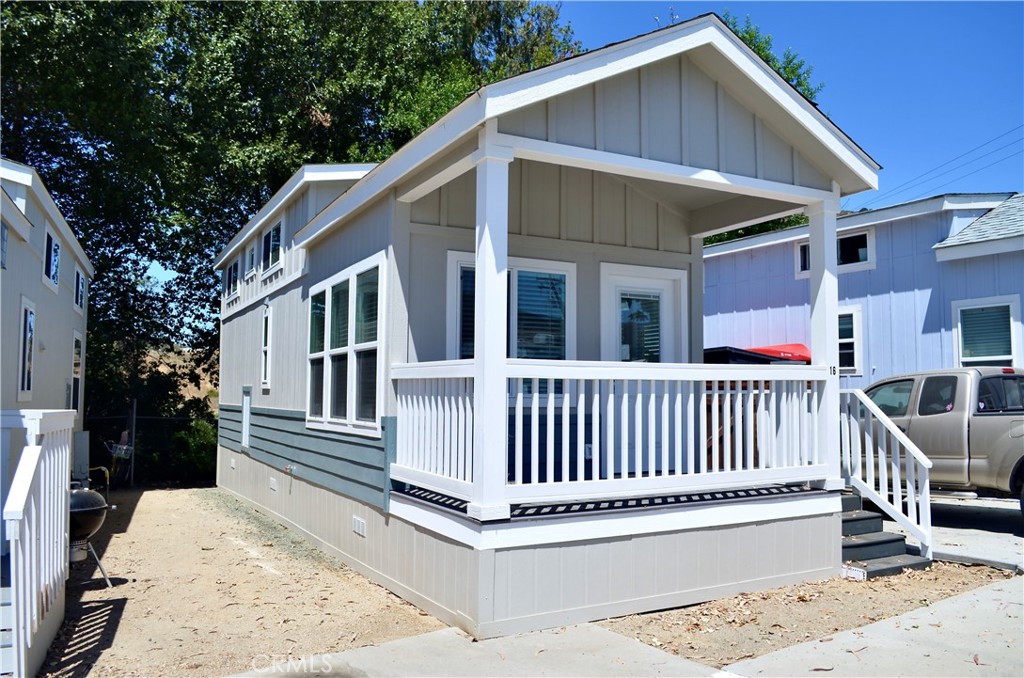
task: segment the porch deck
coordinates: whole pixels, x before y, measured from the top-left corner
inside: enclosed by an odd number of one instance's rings
[[[390,478],[473,504],[488,473],[498,500],[510,507],[532,504],[554,504],[661,496],[794,484],[824,487],[839,475],[837,450],[820,446],[819,415],[828,368],[817,366],[786,366],[710,365],[508,360],[506,364],[507,418],[482,421],[475,410],[475,362],[462,360],[392,366],[398,394],[397,448]]]

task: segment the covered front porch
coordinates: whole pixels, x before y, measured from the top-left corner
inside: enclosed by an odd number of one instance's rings
[[[389,367],[396,401],[396,458],[390,466],[390,479],[465,502],[467,516],[481,522],[508,520],[515,506],[648,497],[797,484],[824,490],[840,488],[838,345],[835,239],[839,186],[824,190],[529,138],[488,122],[478,132],[475,142],[398,190],[415,231],[418,201],[460,184],[473,192],[474,252],[448,251],[447,286],[447,360],[396,361]],[[810,222],[812,365],[703,365],[703,237],[799,211]],[[524,178],[544,172],[557,179],[550,204],[565,216],[579,200],[570,172],[585,172],[592,187],[620,183],[653,203],[659,238],[683,244],[672,253],[659,245],[654,267],[637,262],[637,248],[627,233],[644,229],[642,209],[626,215],[626,241],[620,246],[579,245],[593,260],[576,265],[540,260],[534,253],[545,248],[542,238],[527,235],[525,191],[536,200],[541,190]],[[547,280],[556,288],[540,303],[523,295],[532,272],[553,271]],[[585,187],[582,202],[591,201],[593,222],[601,220],[599,189]],[[573,249],[563,230],[550,256]],[[410,313],[411,356],[418,352],[415,313]],[[440,241],[441,228],[429,232]]]

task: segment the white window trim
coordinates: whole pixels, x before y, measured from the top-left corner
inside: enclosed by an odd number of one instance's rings
[[[877,264],[875,238],[875,228],[864,228],[837,233],[837,256],[838,254],[838,241],[844,238],[865,234],[867,235],[867,261],[837,266],[837,274],[842,274],[876,269]],[[803,246],[809,245],[809,241],[806,237],[794,242],[794,270],[796,279],[809,279],[810,271],[800,271],[800,251]]]
[[[256,245],[254,244],[245,249],[243,256],[245,263],[244,279],[247,280],[255,276],[257,267],[256,252]]]
[[[839,316],[846,315],[852,315],[853,325],[853,339],[849,340],[839,339],[840,343],[852,341],[854,346],[854,365],[852,368],[848,367],[839,367],[840,375],[847,376],[862,376],[864,372],[863,363],[863,335],[862,310],[860,305],[839,306],[836,323],[838,323]]]
[[[35,304],[26,297],[22,296],[19,311],[19,320],[18,365],[17,375],[18,379],[17,390],[17,402],[31,401],[33,396],[35,356],[35,350],[38,343],[38,321]],[[25,356],[25,310],[31,311],[33,318],[33,339],[31,348],[26,361]],[[30,373],[31,379],[28,389],[23,389],[26,364],[32,366]]]
[[[508,257],[508,270],[523,270],[533,272],[563,274],[566,279],[566,343],[565,350],[566,360],[575,360],[577,349],[577,309],[576,264],[571,262],[512,257]],[[475,268],[475,253],[458,251],[448,251],[447,258],[446,302],[446,319],[448,331],[446,345],[447,359],[454,360],[459,358],[460,316],[459,310],[460,278],[459,271],[463,267]],[[517,346],[517,330],[514,312],[508,316],[509,330],[509,341],[512,346]],[[508,281],[511,299],[515,299],[515,277],[510,275]]]
[[[87,279],[84,272],[76,262],[75,267],[75,274],[73,294],[73,305],[79,314],[84,315],[86,302],[87,286]],[[80,284],[82,292],[81,298],[79,301],[78,293]]]
[[[279,219],[270,226],[262,231],[260,235],[260,256],[258,264],[261,271],[261,280],[264,280],[283,267],[284,253],[284,236],[283,219]],[[278,257],[277,261],[264,268],[264,244],[266,235],[274,230],[275,228],[279,229],[279,236]]]
[[[261,346],[261,361],[260,365],[261,375],[261,388],[265,391],[270,389],[271,385],[271,367],[273,332],[273,324],[272,309],[268,304],[264,307],[260,330]]]
[[[71,409],[75,409],[77,413],[81,413],[83,401],[85,365],[85,361],[86,351],[84,338],[81,333],[76,330],[73,333],[71,364],[71,379],[72,389],[74,389],[74,370],[75,350],[74,352],[75,341],[80,342],[81,348],[81,359],[78,389],[78,408],[73,408],[74,400],[74,393],[72,393],[72,405]]]
[[[1024,330],[1022,330],[1020,295],[1002,295],[989,297],[960,300],[952,302],[952,336],[955,366],[962,366],[963,362],[960,326],[961,310],[998,306],[1009,306],[1010,316],[1011,356],[987,356],[987,358],[1007,358],[1011,359],[1013,367],[1024,367]]]
[[[41,276],[45,286],[57,295],[59,292],[61,255],[62,243],[57,233],[47,221],[44,232],[42,265]],[[48,237],[57,249],[57,282],[55,282],[47,275],[46,270],[48,264],[52,258],[50,252],[47,247],[47,239]]]
[[[306,362],[306,428],[356,434],[376,438],[381,437],[381,423],[387,380],[385,370],[387,275],[387,253],[383,250],[310,287],[306,305],[307,332],[305,348]],[[351,301],[355,292],[358,275],[376,267],[378,271],[377,339],[372,342],[355,343],[349,342],[345,349],[334,349],[333,354],[347,352],[351,357],[361,350],[375,348],[377,353],[377,381],[375,411],[375,419],[371,421],[359,420],[355,415],[357,404],[355,359],[351,358],[349,364],[347,389],[348,397],[348,417],[344,420],[333,419],[329,416],[331,404],[329,396],[331,376],[329,364],[332,353],[329,343],[332,302],[330,291],[332,287],[349,279],[350,300],[348,312],[350,333],[355,331],[356,304]],[[311,299],[322,291],[325,295],[324,349],[316,353],[309,353],[309,341],[311,329]],[[319,356],[324,360],[322,393],[323,413],[321,417],[310,417],[310,385],[311,373],[310,358]]]
[[[689,283],[689,270],[603,262],[600,265],[600,335],[602,360],[609,360],[605,356],[618,355],[619,341],[614,338],[619,330],[619,310],[616,290],[620,288],[619,281],[626,279],[630,281],[627,287],[643,287],[643,279],[650,279],[655,285],[670,284],[675,286],[677,298],[673,312],[676,316],[675,321],[675,335],[672,339],[672,345],[665,348],[671,350],[672,358],[670,362],[687,362],[690,348]]]
[[[232,301],[240,296],[241,281],[239,277],[239,273],[241,265],[241,258],[235,258],[224,270],[225,281],[224,297],[225,301]],[[228,289],[226,285],[228,279],[229,271],[235,267],[235,283],[233,289]]]

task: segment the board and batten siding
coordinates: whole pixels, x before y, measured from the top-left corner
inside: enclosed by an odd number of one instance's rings
[[[500,116],[497,126],[501,132],[573,146],[616,153],[825,190],[832,188],[830,180],[761,118],[742,104],[726,87],[706,73],[689,57],[681,54]]]
[[[1016,252],[937,263],[933,245],[947,237],[957,225],[948,211],[873,225],[877,266],[873,270],[838,273],[839,307],[860,307],[862,319],[862,372],[841,378],[844,387],[861,388],[898,373],[955,367],[956,349],[954,343],[952,302],[1005,295],[1018,295],[1024,300],[1024,253]],[[705,261],[705,347],[728,345],[742,348],[791,342],[809,343],[809,281],[795,278],[795,242],[786,242],[709,257]]]
[[[686,217],[665,206],[621,178],[600,173],[516,159],[510,166],[509,209],[509,257],[574,263],[576,267],[577,309],[577,359],[600,360],[600,264],[604,262],[676,269],[693,270]],[[398,362],[446,360],[446,297],[448,269],[447,255],[449,251],[475,252],[475,171],[470,171],[411,204],[405,220],[396,218],[396,256],[404,290],[408,329],[404,354],[393,355]]]

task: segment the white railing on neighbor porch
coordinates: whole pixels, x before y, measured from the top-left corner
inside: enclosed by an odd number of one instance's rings
[[[65,585],[68,573],[69,523],[69,488],[72,435],[75,413],[71,411],[22,410],[2,412],[3,429],[26,429],[26,439],[3,511],[10,551],[12,619],[12,643],[15,657],[14,676],[33,675],[41,665],[50,644],[63,620]]]
[[[860,389],[841,389],[840,397],[841,467],[844,479],[857,493],[873,502],[921,543],[921,556],[931,558],[933,545],[930,508],[929,474],[932,463],[906,435]]]
[[[826,452],[818,449],[819,406],[827,368],[802,366],[697,365],[567,361],[508,360],[506,367],[509,397],[506,421],[477,421],[477,425],[506,427],[506,449],[487,450],[487,454],[505,456],[505,497],[511,503],[610,498],[665,492],[684,492],[826,479]],[[398,446],[391,477],[471,501],[472,497],[473,439],[473,361],[448,361],[394,366],[391,372],[398,389]]]

